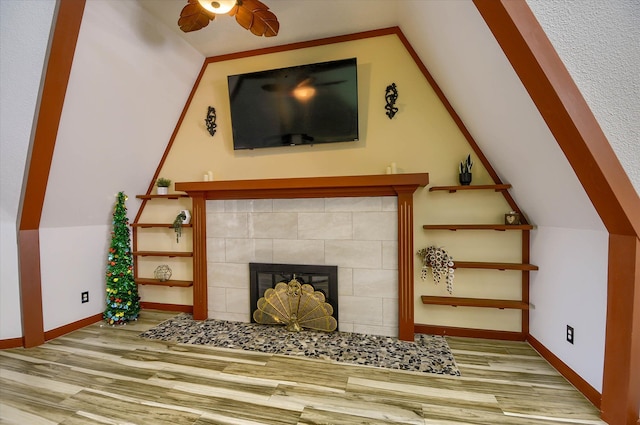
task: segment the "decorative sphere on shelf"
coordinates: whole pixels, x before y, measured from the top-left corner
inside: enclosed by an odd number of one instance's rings
[[[168,265],[160,265],[155,269],[154,273],[154,277],[160,281],[163,282],[167,281],[171,278],[172,274],[172,271]]]

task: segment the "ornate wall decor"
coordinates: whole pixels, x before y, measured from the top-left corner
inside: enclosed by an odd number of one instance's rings
[[[205,119],[205,122],[207,129],[211,136],[215,136],[217,126],[216,121],[216,117],[217,119],[215,108],[211,106],[208,107],[207,115]]]
[[[398,97],[398,93],[397,88],[395,83],[391,83],[393,84],[386,86],[385,98],[386,102],[385,110],[386,108],[386,114],[391,120],[399,110],[395,107],[395,103]]]
[[[337,327],[337,322],[332,315],[333,308],[330,304],[325,302],[325,297],[322,292],[314,290],[313,286],[307,284],[301,285],[295,277],[288,283],[282,281],[274,287],[266,290],[263,297],[258,300],[258,309],[254,311],[253,317],[256,322],[262,324],[276,324],[285,325],[288,331],[298,332],[305,328],[329,332],[334,331]]]
[[[418,251],[417,254],[422,259],[423,263],[421,274],[421,280],[426,280],[428,273],[428,269],[431,268],[431,271],[435,284],[438,284],[443,277],[446,279],[447,290],[451,295],[453,291],[454,267],[453,258],[442,248],[438,248],[434,246],[429,246]]]

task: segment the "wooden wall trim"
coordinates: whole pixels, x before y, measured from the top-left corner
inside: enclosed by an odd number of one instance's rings
[[[40,267],[39,228],[44,200],[57,134],[85,4],[85,0],[58,0],[48,52],[48,59],[44,76],[30,155],[28,159],[27,174],[19,210],[18,253],[23,331],[25,346],[29,347],[42,344],[44,340]]]
[[[640,239],[626,235],[610,235],[609,240],[608,287],[607,296],[608,302],[602,404],[602,417],[611,424],[626,424],[633,425],[640,415]]]
[[[141,302],[140,304],[142,309],[149,310],[172,311],[176,312],[193,313],[193,306],[189,305],[171,304],[164,303],[146,302]]]
[[[501,180],[489,161],[482,151],[462,120],[449,101],[412,46],[402,32],[398,29],[397,35],[427,81],[430,85],[458,128],[461,132],[495,184],[502,184]],[[523,224],[528,224],[526,217],[522,212],[511,195],[508,191],[500,191],[512,210],[519,213]]]
[[[563,362],[541,343],[536,338],[529,336],[526,341],[546,360],[562,375],[584,395],[592,403],[597,407],[600,408],[601,404],[601,394],[579,375]]]
[[[22,347],[24,346],[24,341],[22,337],[17,337],[19,338],[13,338],[0,340],[0,350],[2,349],[6,349]]]
[[[245,58],[294,50],[321,46],[370,38],[401,33],[398,26],[361,32],[312,40],[301,42],[297,42],[283,45],[240,52],[209,57],[205,61],[205,65],[212,63]]]
[[[638,360],[629,361],[634,354],[639,359],[640,331],[627,332],[634,321],[637,325],[640,314],[640,273],[638,269],[638,250],[621,248],[631,246],[630,239],[636,243],[640,232],[640,199],[588,105],[532,12],[524,0],[473,0],[476,7],[492,32],[561,148],[610,234],[607,312],[607,325],[601,410],[603,418],[613,424],[633,424],[637,421],[640,402],[640,383],[631,381],[628,377],[640,375]],[[631,272],[613,268],[618,262],[631,266]],[[618,306],[622,302],[625,308]]]
[[[522,332],[518,332],[491,330],[469,328],[453,327],[422,324],[415,324],[414,329],[415,333],[436,335],[458,337],[463,337],[489,339],[519,341],[523,341],[526,339],[526,335]]]
[[[99,322],[103,319],[103,313],[99,313],[94,315],[62,326],[45,332],[45,338],[47,341],[64,335],[92,324]]]

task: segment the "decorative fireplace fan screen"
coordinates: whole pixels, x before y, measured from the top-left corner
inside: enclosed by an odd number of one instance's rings
[[[294,277],[289,283],[283,282],[276,284],[275,288],[270,288],[266,290],[263,297],[259,299],[257,304],[258,308],[253,312],[253,318],[257,323],[266,324],[276,324],[285,325],[288,331],[298,332],[305,328],[328,332],[334,331],[337,327],[337,320],[332,316],[333,307],[325,301],[325,297],[322,292],[314,290],[313,286],[306,284],[302,284]]]

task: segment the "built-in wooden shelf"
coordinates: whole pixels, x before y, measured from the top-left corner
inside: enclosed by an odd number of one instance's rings
[[[518,300],[509,300],[487,299],[472,298],[450,297],[428,296],[421,296],[422,303],[432,305],[442,305],[472,307],[499,308],[500,309],[511,309],[528,310],[530,306],[526,303]]]
[[[190,196],[189,195],[182,193],[171,193],[173,194],[161,195],[136,195],[136,198],[141,199],[174,199],[187,198]]]
[[[136,278],[135,283],[142,285],[154,285],[158,286],[181,287],[189,287],[193,286],[193,281],[177,280],[173,280],[161,281],[157,279],[145,278]]]
[[[175,257],[193,257],[193,252],[169,251],[133,251],[133,256],[152,256]]]
[[[423,225],[423,229],[430,230],[449,230],[453,231],[460,230],[495,230],[499,231],[514,230],[532,230],[534,226],[526,224],[516,225],[494,224],[435,224],[433,225]]]
[[[205,199],[274,199],[297,198],[350,197],[375,196],[396,196],[400,193],[413,193],[417,188],[428,184],[428,173],[408,173],[402,174],[317,177],[289,178],[250,180],[179,182],[174,183],[176,190],[184,191],[194,197],[198,194],[204,195]]]
[[[453,193],[458,191],[477,190],[493,190],[497,192],[505,191],[513,187],[509,184],[500,184],[496,185],[471,185],[441,186],[434,186],[428,189],[431,191],[448,191],[449,193]]]
[[[538,266],[530,264],[514,263],[488,262],[455,261],[453,268],[465,268],[482,269],[505,270],[517,270],[521,271],[523,270],[532,271],[539,270]]]
[[[167,223],[132,223],[131,225],[132,227],[145,228],[173,228],[173,224]],[[193,224],[182,224],[183,229],[184,228],[191,228]]]

